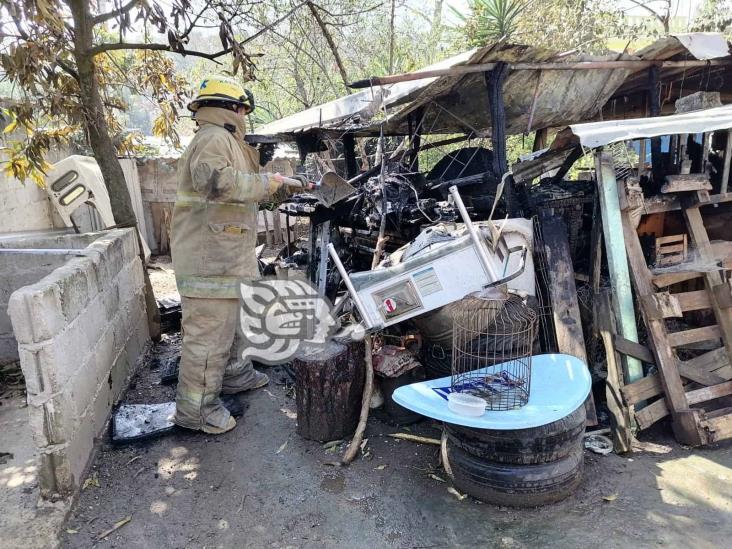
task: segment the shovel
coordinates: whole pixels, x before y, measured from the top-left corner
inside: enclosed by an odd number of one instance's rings
[[[289,186],[302,188],[310,193],[317,198],[320,203],[327,207],[329,207],[353,194],[356,190],[352,185],[333,171],[326,171],[320,179],[312,188],[308,189],[302,185],[300,181],[292,178],[283,177],[283,183]]]

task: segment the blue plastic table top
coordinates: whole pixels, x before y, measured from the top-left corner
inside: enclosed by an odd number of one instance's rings
[[[527,404],[518,409],[505,411],[486,411],[481,417],[469,417],[458,415],[449,410],[446,398],[433,389],[451,386],[450,376],[433,380],[411,384],[397,389],[392,397],[396,403],[419,414],[449,423],[476,428],[503,430],[523,429],[541,426],[563,418],[574,411],[587,399],[591,386],[591,378],[587,366],[577,358],[563,353],[532,356],[530,396]],[[490,374],[500,368],[500,364],[479,370]]]

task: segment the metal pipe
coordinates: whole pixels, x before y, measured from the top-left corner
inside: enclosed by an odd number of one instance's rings
[[[491,264],[482,238],[478,233],[470,219],[467,211],[456,186],[452,186],[448,189],[460,213],[461,217],[467,228],[473,241],[476,252],[486,271],[492,277],[492,281],[500,279]]]
[[[356,290],[351,281],[349,276],[336,251],[332,243],[328,243],[328,252],[345,284],[347,289],[351,296],[358,310],[367,329],[371,329],[375,327],[372,321],[358,295]]]
[[[31,255],[73,255],[83,257],[85,255],[81,249],[42,249],[22,248],[18,249],[12,248],[0,248],[0,253],[30,254]]]

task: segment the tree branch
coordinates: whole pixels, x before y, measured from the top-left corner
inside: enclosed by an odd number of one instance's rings
[[[111,12],[106,13],[98,15],[93,18],[92,24],[95,25],[103,23],[129,11],[141,3],[141,0],[131,0],[127,4],[118,9]]]
[[[80,79],[78,72],[73,68],[69,65],[57,57],[56,62],[61,69],[65,72],[71,76],[78,82]]]
[[[211,54],[194,50],[181,49],[179,50],[173,49],[169,44],[143,43],[127,43],[122,42],[118,43],[106,43],[97,45],[91,48],[88,53],[93,56],[110,51],[117,50],[144,50],[165,51],[186,56],[187,55],[204,58],[220,64],[216,59],[230,52],[231,48],[215,53]]]
[[[663,25],[665,30],[668,31],[667,23],[668,13],[666,19],[653,9],[649,7],[643,3],[637,0],[629,0],[634,4],[650,13]]]

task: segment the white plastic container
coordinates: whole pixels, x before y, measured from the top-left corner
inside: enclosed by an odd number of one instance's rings
[[[459,415],[470,417],[480,417],[485,413],[486,405],[486,401],[482,398],[473,395],[462,393],[457,393],[453,392],[448,395],[448,406],[449,410]]]

